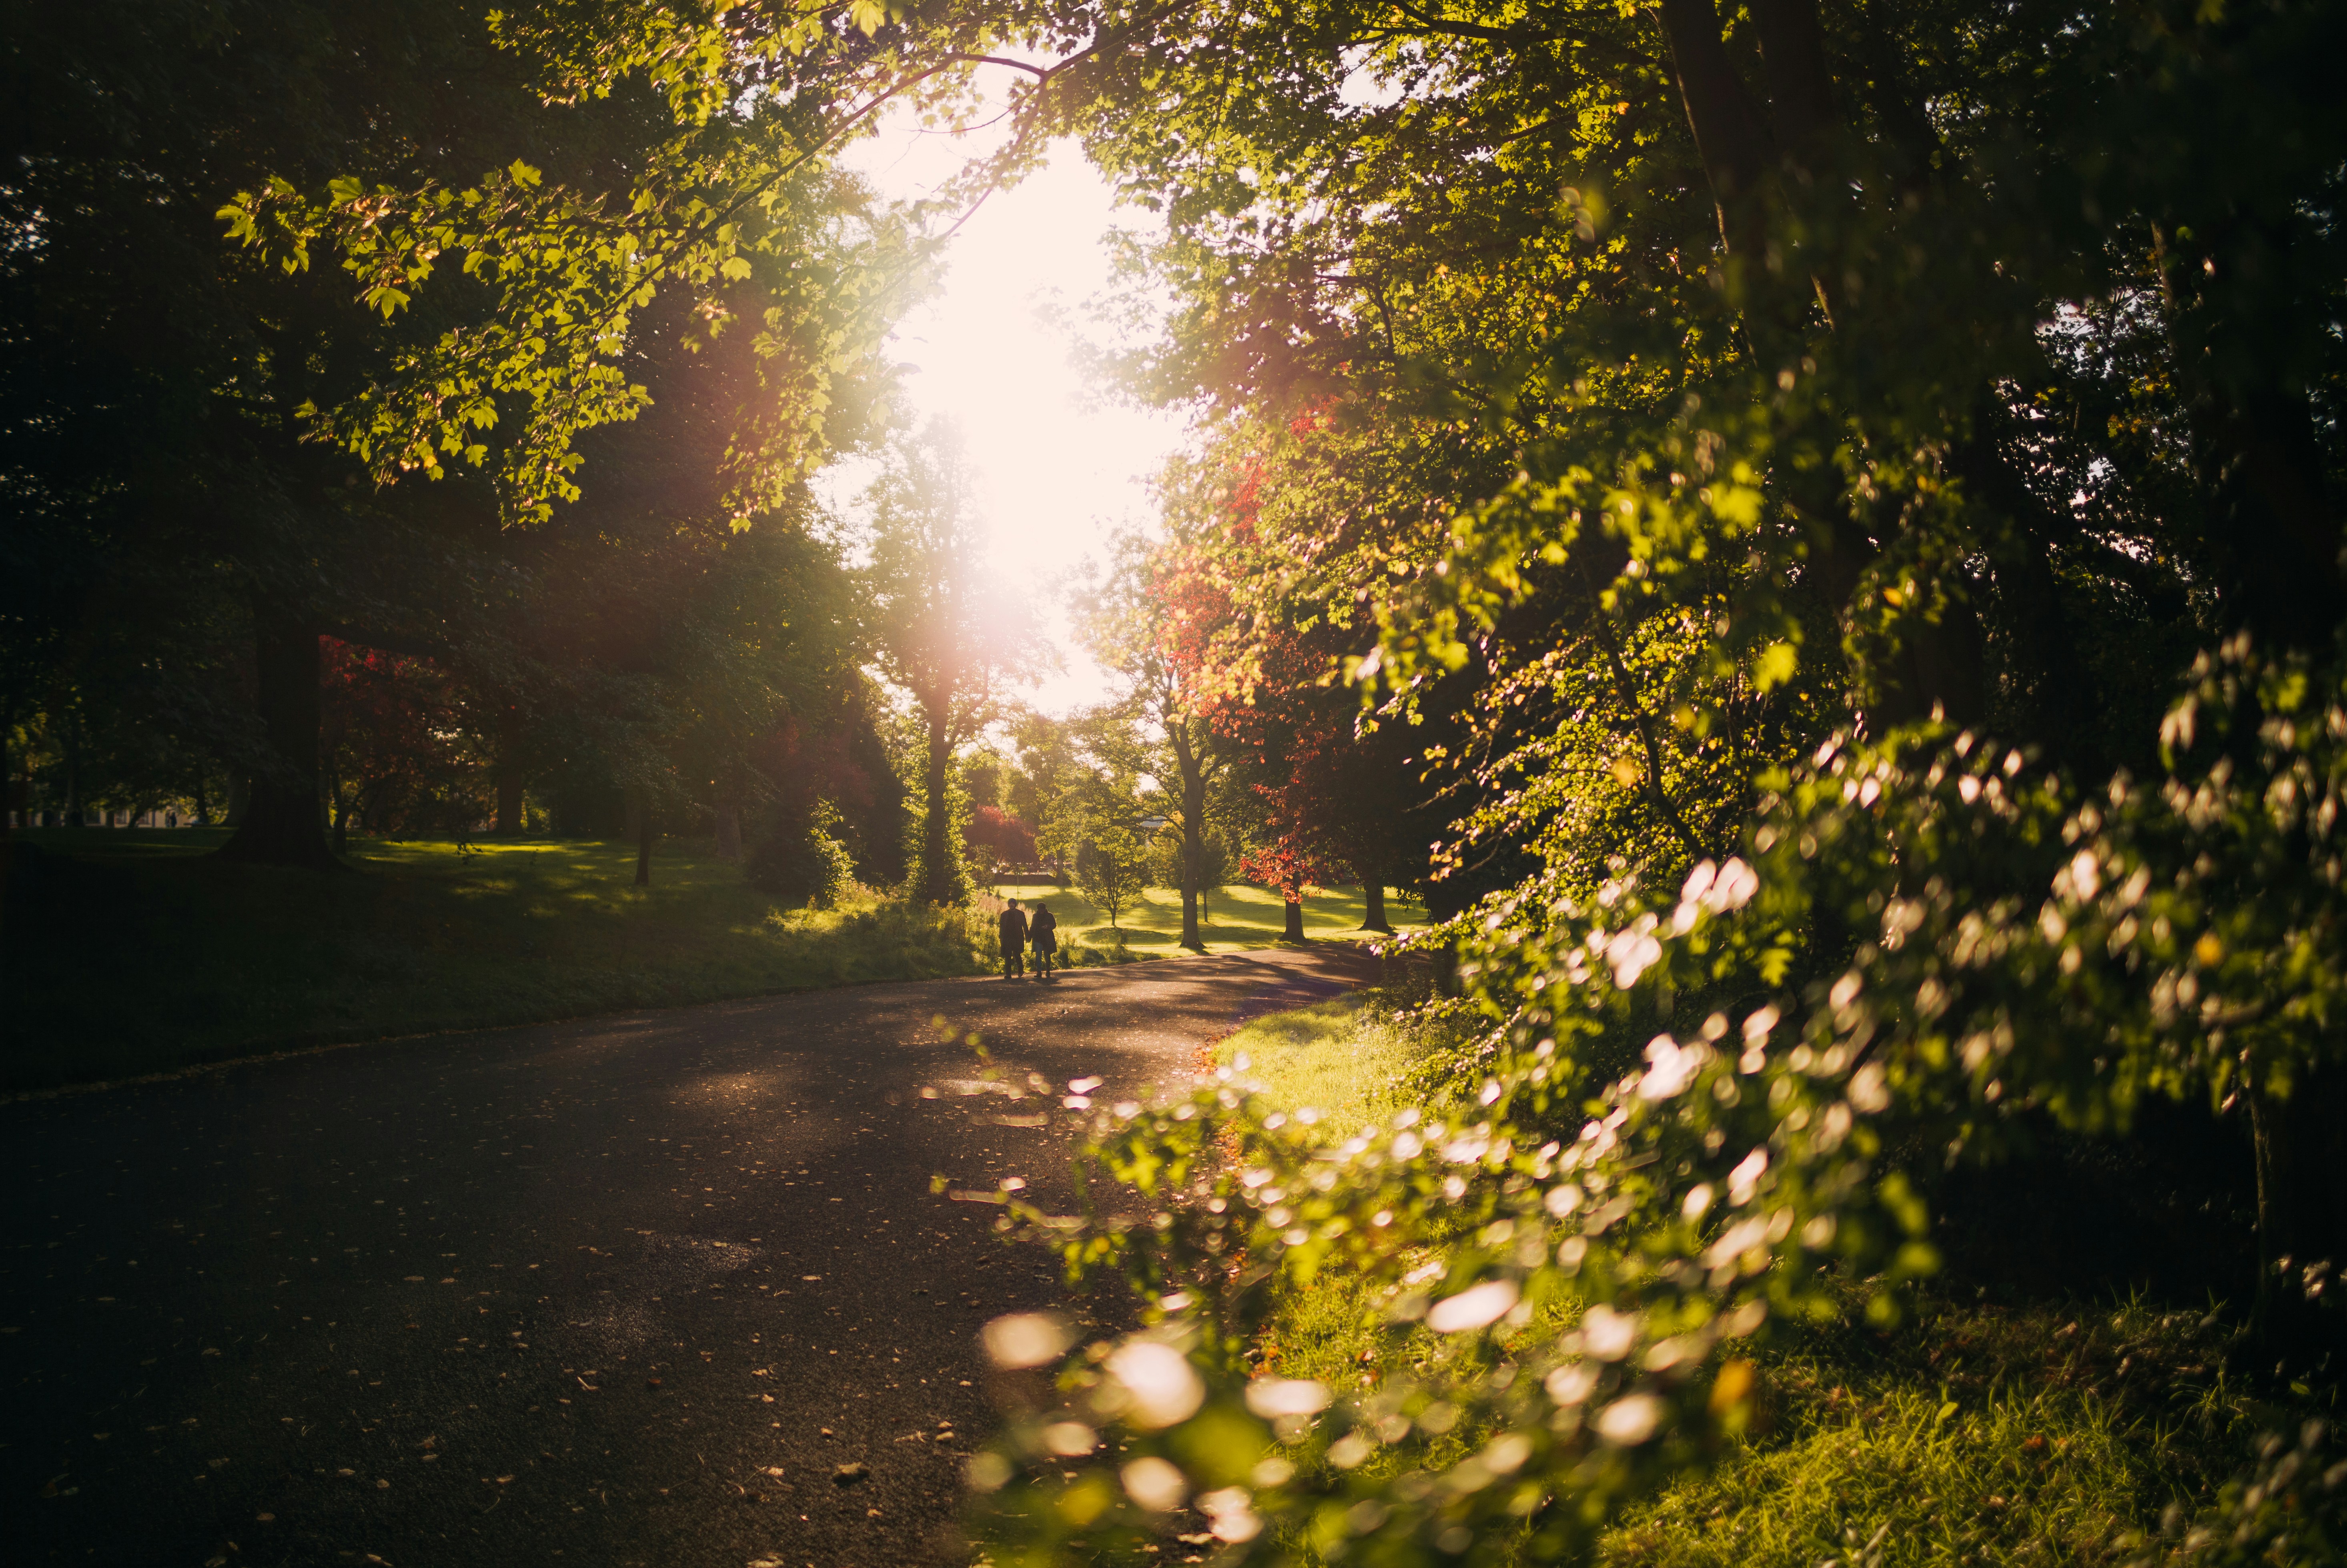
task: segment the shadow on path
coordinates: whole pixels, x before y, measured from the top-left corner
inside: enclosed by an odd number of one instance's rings
[[[230,1563],[872,1565],[958,1559],[951,1533],[965,1453],[989,1425],[974,1332],[989,1316],[1062,1300],[1047,1259],[999,1245],[989,1208],[930,1194],[933,1173],[973,1189],[1020,1173],[1049,1199],[1065,1176],[1056,1135],[919,1096],[924,1083],[970,1076],[970,1057],[932,1021],[979,1031],[1002,1066],[1058,1080],[1096,1073],[1114,1095],[1187,1083],[1194,1044],[1259,1014],[1303,1005],[1377,978],[1377,961],[1337,945],[1080,971],[1048,984],[963,979],[870,987],[351,1049],[0,1108],[0,1169],[15,1198],[0,1225],[0,1370],[12,1395],[0,1471],[15,1563]]]

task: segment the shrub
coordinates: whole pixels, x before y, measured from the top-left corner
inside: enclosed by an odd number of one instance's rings
[[[832,832],[838,819],[827,805],[819,804],[810,819],[799,825],[784,823],[762,841],[747,856],[743,870],[751,886],[794,906],[829,907],[851,883],[854,870],[853,857]]]
[[[1741,1439],[1760,1411],[1755,1367],[1798,1328],[1851,1310],[1877,1328],[1899,1323],[1939,1259],[1913,1168],[1993,1161],[2031,1136],[2024,1112],[2080,1133],[2124,1128],[2146,1098],[2242,1099],[2261,1118],[2340,1051],[2335,1022],[2347,1009],[2347,924],[2337,917],[2347,772],[2347,680],[2234,644],[2203,661],[2161,731],[2167,777],[2079,792],[2056,773],[1972,733],[1926,726],[1872,743],[1840,735],[1800,766],[1774,772],[1738,854],[1665,882],[1621,874],[1587,901],[1537,884],[1495,896],[1447,927],[1475,1035],[1432,1056],[1460,1098],[1402,1112],[1342,1144],[1229,1073],[1178,1102],[1101,1109],[1078,1100],[1086,1193],[1132,1189],[1081,1216],[1050,1215],[1006,1193],[1011,1214],[1081,1271],[1121,1274],[1143,1296],[1139,1332],[1080,1350],[973,1472],[998,1561],[1072,1560],[1149,1541],[1168,1498],[1194,1497],[1235,1563],[1552,1561],[1587,1553],[1603,1530]],[[2184,1555],[2224,1542],[2223,1561],[2332,1561],[2347,1478],[2311,1421],[2295,1447],[2278,1436],[2182,1537]],[[1358,1330],[1371,1345],[1437,1347],[1361,1385],[1249,1375],[1282,1297],[1334,1281],[1356,1292]],[[1102,1460],[1071,1460],[1052,1422],[1107,1429]],[[2306,1269],[2304,1314],[2327,1313],[2322,1270]]]

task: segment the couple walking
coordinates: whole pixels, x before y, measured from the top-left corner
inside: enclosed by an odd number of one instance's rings
[[[1051,973],[1052,958],[1056,951],[1056,917],[1048,907],[1038,900],[1031,921],[1020,909],[1017,900],[1011,899],[999,919],[999,932],[1005,979],[1022,978],[1025,949],[1031,944],[1035,956],[1037,979],[1048,979]]]

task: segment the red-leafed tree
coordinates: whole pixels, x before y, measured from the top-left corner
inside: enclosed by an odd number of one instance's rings
[[[1279,890],[1284,905],[1284,938],[1293,941],[1307,940],[1302,922],[1302,898],[1307,888],[1329,885],[1337,879],[1332,868],[1313,855],[1303,835],[1286,831],[1241,857],[1241,872],[1250,879]]]
[[[1024,821],[999,806],[989,804],[976,807],[964,827],[965,845],[971,850],[989,853],[998,864],[1031,864],[1038,858],[1035,833]]]
[[[1210,676],[1204,656],[1217,629],[1228,620],[1228,600],[1213,578],[1191,569],[1178,548],[1153,547],[1128,535],[1107,581],[1083,598],[1081,618],[1085,638],[1096,660],[1123,680],[1125,698],[1102,713],[1092,747],[1109,765],[1154,779],[1161,788],[1150,797],[1176,842],[1183,946],[1203,950],[1202,903],[1209,802],[1239,751],[1214,717],[1225,697]]]
[[[1160,553],[1169,656],[1217,733],[1236,743],[1260,816],[1249,875],[1283,888],[1289,936],[1300,938],[1299,878],[1321,885],[1354,878],[1365,888],[1364,929],[1389,930],[1383,891],[1395,879],[1416,880],[1406,847],[1417,799],[1414,738],[1406,726],[1365,723],[1357,694],[1335,676],[1344,658],[1366,651],[1370,630],[1266,592],[1255,522],[1268,475],[1258,461],[1237,466],[1218,487],[1191,486],[1194,505],[1177,518],[1175,538]]]
[[[328,637],[321,641],[322,760],[332,815],[333,850],[343,853],[352,816],[378,828],[401,796],[442,781],[458,763],[450,684],[446,673],[429,660],[365,648]]]

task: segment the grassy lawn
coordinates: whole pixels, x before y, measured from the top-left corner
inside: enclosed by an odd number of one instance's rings
[[[7,1047],[0,1086],[21,1089],[161,1071],[274,1049],[462,1027],[512,1023],[861,981],[979,972],[961,917],[866,903],[838,912],[787,913],[744,884],[740,871],[692,847],[665,845],[654,858],[651,887],[634,888],[632,846],[579,840],[487,844],[463,857],[448,843],[355,843],[351,857],[361,874],[338,876],[228,864],[206,855],[220,833],[82,830],[30,833],[31,864],[15,856],[0,886],[0,987],[6,994]]]
[[[1048,905],[1059,920],[1062,938],[1104,948],[1115,946],[1121,930],[1122,943],[1137,957],[1180,955],[1181,912],[1179,893],[1169,889],[1150,888],[1138,907],[1120,912],[1116,929],[1081,894],[1044,882],[1005,881],[993,885],[989,891],[1030,908],[1036,900]],[[1207,953],[1237,951],[1276,944],[1283,936],[1283,906],[1276,891],[1235,885],[1208,896],[1203,931]],[[1366,906],[1359,888],[1319,889],[1302,902],[1307,939],[1360,938]],[[1401,929],[1423,912],[1389,892],[1387,900],[1388,918]]]
[[[1923,1296],[1907,1325],[1888,1334],[1865,1326],[1855,1291],[1843,1319],[1778,1331],[1757,1354],[1764,1420],[1707,1474],[1684,1479],[1630,1512],[1602,1540],[1596,1560],[1611,1568],[1807,1568],[1829,1559],[1854,1565],[2126,1563],[2143,1555],[2127,1538],[2155,1531],[2171,1501],[2193,1511],[2249,1460],[2258,1431],[2293,1431],[2308,1413],[2261,1402],[2244,1376],[2239,1330],[2212,1311],[2166,1309],[2147,1300],[2028,1299],[1947,1283]],[[1217,1057],[1282,1107],[1321,1111],[1320,1129],[1337,1140],[1409,1106],[1468,1118],[1474,1106],[1433,1104],[1419,1088],[1442,1041],[1393,1013],[1413,997],[1371,991],[1255,1020],[1221,1042]],[[1282,1375],[1357,1389],[1393,1369],[1435,1371],[1458,1348],[1425,1328],[1399,1342],[1365,1329],[1382,1311],[1347,1276],[1327,1276],[1287,1295],[1257,1356]],[[1448,1440],[1462,1459],[1490,1435],[1464,1422]],[[1563,1330],[1574,1312],[1546,1314],[1523,1332],[1536,1337]]]
[[[492,1026],[875,980],[974,974],[991,965],[991,918],[863,900],[837,912],[785,911],[697,843],[666,843],[655,853],[651,887],[635,889],[633,845],[571,839],[482,843],[467,856],[445,841],[353,843],[357,875],[334,876],[228,864],[209,856],[223,831],[87,830],[22,832],[33,853],[0,860],[0,1092],[171,1070],[273,1050],[467,1027]],[[1177,953],[1178,904],[1168,919],[1166,897],[1125,917],[1126,953],[1080,897],[1052,892],[1065,939],[1090,961]],[[1237,888],[1214,899],[1216,949],[1267,945],[1279,938],[1280,904],[1268,895]],[[1307,907],[1315,935],[1348,936],[1360,920],[1361,902],[1331,894]],[[1004,887],[1023,898],[1047,890]]]

